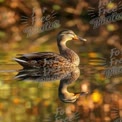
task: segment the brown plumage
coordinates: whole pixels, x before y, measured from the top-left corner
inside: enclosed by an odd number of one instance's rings
[[[66,46],[66,42],[70,40],[81,40],[86,41],[86,40],[82,38],[77,36],[72,30],[64,30],[60,32],[57,37],[57,46],[58,44],[60,54],[58,54],[51,52],[40,52],[36,53],[24,54],[19,57],[14,58],[15,62],[16,61],[25,68],[35,68],[50,67],[48,68],[55,67],[65,67],[78,66],[80,62],[78,55],[72,50],[70,49]]]

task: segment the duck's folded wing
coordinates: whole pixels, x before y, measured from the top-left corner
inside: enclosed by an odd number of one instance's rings
[[[24,54],[21,56],[26,58],[27,59],[31,59],[29,60],[34,59],[40,58],[38,59],[47,58],[59,56],[61,55],[55,53],[49,52],[37,52],[39,53],[34,53]]]
[[[25,68],[37,68],[47,66],[51,67],[52,66],[56,65],[60,65],[60,63],[64,63],[64,65],[67,61],[68,60],[58,54],[49,52],[39,52],[37,53],[31,53],[27,54],[19,55],[20,56],[13,59],[16,61]]]

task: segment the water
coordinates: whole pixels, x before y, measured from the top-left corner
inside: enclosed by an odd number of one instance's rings
[[[25,19],[27,26],[23,25],[19,26],[18,23],[12,24],[10,28],[9,27],[10,22],[17,22],[12,19],[19,19],[18,17],[14,18],[13,8],[10,10],[3,7],[1,10],[5,11],[4,16],[2,14],[0,15],[6,24],[0,25],[4,29],[0,31],[0,99],[0,122],[122,122],[122,76],[121,43],[119,42],[121,38],[120,23],[116,23],[116,25],[108,24],[106,28],[102,26],[98,28],[98,30],[91,28],[88,22],[88,17],[82,18],[84,21],[80,20],[82,19],[76,15],[72,17],[68,12],[71,8],[67,8],[66,13],[59,9],[58,18],[53,18],[54,20],[49,21],[48,23],[44,22],[44,29],[42,33],[40,32],[39,28],[33,27],[33,23],[29,24],[27,19]],[[20,65],[16,63],[13,59],[18,54],[23,54],[33,52],[54,52],[58,53],[58,50],[56,42],[56,36],[59,31],[65,28],[70,28],[71,26],[72,30],[80,36],[86,37],[88,41],[84,43],[76,41],[68,42],[67,46],[75,51],[79,55],[81,63],[79,67],[60,69],[62,68],[54,69],[48,69],[46,68],[33,70],[23,69]],[[23,10],[19,9],[20,13],[16,12],[18,16],[25,13],[25,16],[30,11],[30,17],[28,14],[28,18],[33,19],[33,11],[25,10],[21,4],[22,9]],[[50,20],[49,15],[52,9],[51,7],[48,11],[46,6],[46,15],[43,16]],[[10,8],[19,4],[14,1],[10,1],[16,4],[11,4]],[[41,18],[37,9],[37,19]],[[55,30],[51,24],[56,24],[57,28]],[[36,25],[38,26],[41,25],[39,20]],[[85,4],[86,7],[85,0],[81,5]],[[54,7],[58,7],[56,4]],[[9,17],[5,20],[3,19]],[[47,29],[52,29],[50,31]],[[114,33],[115,29],[117,31]],[[73,8],[71,11],[75,9]],[[59,23],[52,23],[57,22]]]
[[[104,122],[110,122],[112,119],[115,122],[121,122],[122,102],[122,97],[121,93],[122,89],[121,80],[121,70],[117,71],[118,66],[110,67],[107,63],[107,67],[102,65],[106,62],[97,55],[102,55],[96,53],[95,57],[89,53],[89,57],[87,56],[83,56],[83,52],[81,56],[82,60],[80,67],[73,68],[69,69],[53,69],[49,70],[45,69],[37,70],[21,70],[22,68],[15,61],[11,60],[6,61],[5,59],[1,60],[0,73],[0,122],[28,122],[26,121],[35,122],[53,122],[51,121],[60,122],[58,121],[65,122],[99,122],[97,121]]]

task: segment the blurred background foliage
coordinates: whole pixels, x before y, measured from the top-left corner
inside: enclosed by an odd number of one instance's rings
[[[103,25],[95,29],[90,24],[91,17],[88,15],[88,11],[89,7],[98,7],[98,0],[41,0],[0,0],[0,122],[44,122],[46,118],[51,117],[50,121],[54,121],[57,108],[62,107],[65,112],[63,118],[72,116],[75,111],[79,113],[79,120],[73,120],[73,122],[110,122],[117,119],[122,118],[122,79],[121,74],[110,78],[106,78],[101,72],[106,68],[99,65],[103,62],[91,62],[89,58],[99,58],[104,57],[109,60],[110,54],[110,50],[115,47],[120,50],[122,49],[122,33],[122,22],[118,21],[111,23]],[[69,91],[79,91],[86,88],[92,92],[86,97],[80,97],[76,103],[72,104],[66,104],[62,102],[58,99],[58,89],[59,81],[39,83],[35,82],[24,82],[22,81],[18,82],[12,78],[18,73],[14,71],[22,68],[15,63],[12,59],[16,54],[20,54],[39,51],[44,51],[59,52],[56,43],[56,36],[59,31],[66,28],[74,30],[74,32],[88,40],[85,45],[80,42],[76,42],[68,43],[68,46],[77,52],[81,58],[81,75],[78,81],[69,87]],[[43,32],[39,31],[32,31],[36,28],[40,28],[44,26],[46,22],[50,23],[47,28],[45,27]],[[116,6],[119,0],[117,0],[112,6]],[[47,17],[48,20],[42,20],[43,17]],[[32,20],[32,17],[37,18],[37,19]],[[27,32],[31,33],[28,37]],[[57,24],[54,23],[55,21],[59,23]],[[49,25],[53,23],[54,25]]]

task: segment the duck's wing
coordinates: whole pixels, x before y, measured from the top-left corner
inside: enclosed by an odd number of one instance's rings
[[[34,68],[47,67],[51,67],[60,66],[69,65],[70,62],[67,62],[69,61],[60,55],[55,53],[49,52],[39,52],[37,53],[31,53],[27,54],[19,55],[20,56],[13,59],[16,61],[25,68]]]

